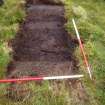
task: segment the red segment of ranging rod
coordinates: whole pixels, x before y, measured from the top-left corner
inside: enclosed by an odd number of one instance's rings
[[[44,77],[31,77],[27,78],[29,77],[25,78],[13,79],[6,79],[0,80],[0,83],[6,83],[19,82],[32,81],[46,80],[56,80],[69,79],[75,79],[85,77],[82,75],[71,75],[67,76],[58,76]]]
[[[17,82],[21,82],[30,81],[34,81],[43,80],[43,77],[31,77],[29,78],[23,78],[11,79],[4,79],[0,80],[0,83],[6,83]]]
[[[92,79],[91,69],[90,68],[88,60],[86,56],[86,53],[85,53],[83,45],[78,31],[76,24],[74,19],[72,19],[72,20],[76,33],[79,43],[82,54],[83,55],[85,64],[87,68],[88,74],[89,72],[90,79]]]

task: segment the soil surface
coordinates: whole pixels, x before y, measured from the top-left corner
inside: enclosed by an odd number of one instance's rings
[[[12,77],[14,76],[16,72],[23,72],[22,75],[23,76],[30,75],[34,75],[33,71],[37,73],[37,75],[49,76],[65,75],[70,75],[74,74],[78,71],[77,62],[73,54],[75,49],[76,45],[75,41],[72,39],[65,29],[64,25],[66,23],[64,6],[62,5],[54,5],[42,3],[33,3],[31,2],[30,6],[29,4],[26,10],[27,15],[25,20],[24,21],[20,26],[20,29],[17,34],[15,38],[12,42],[13,54],[13,62],[10,63],[8,67],[8,74],[11,78]],[[25,73],[28,72],[30,71],[33,73]]]
[[[20,24],[20,28],[16,36],[12,41],[13,55],[13,59],[8,66],[7,71],[8,69],[7,76],[10,78],[19,78],[25,76],[48,76],[67,75],[78,74],[78,70],[77,63],[78,63],[74,55],[73,56],[76,47],[77,45],[77,41],[72,38],[71,37],[65,29],[64,25],[66,23],[64,6],[60,4],[59,5],[55,3],[56,4],[49,2],[51,3],[42,2],[42,0],[32,0],[27,0],[27,5],[26,11],[27,15],[24,21]],[[87,96],[84,88],[81,82],[81,81],[72,80],[66,82],[69,87],[70,91],[72,95],[73,100],[76,104],[81,103],[81,105],[88,101],[88,97]],[[22,99],[30,93],[27,91],[24,93],[20,92],[20,90],[24,91],[25,84],[20,85],[22,84],[11,83],[9,87],[17,90],[15,91],[16,90],[9,91],[8,96],[12,98],[12,101],[15,97],[17,101],[18,100]],[[52,0],[47,0],[49,1],[51,1]],[[43,1],[47,1],[45,0],[43,0]],[[38,1],[40,2],[35,2]]]

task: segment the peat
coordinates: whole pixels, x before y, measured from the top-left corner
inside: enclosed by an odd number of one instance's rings
[[[74,40],[73,40],[65,29],[64,25],[66,23],[64,6],[60,5],[50,5],[43,3],[39,5],[39,3],[37,4],[31,4],[26,10],[27,15],[25,20],[20,24],[20,28],[15,38],[15,39],[12,40],[13,56],[13,60],[8,66],[8,75],[13,77],[14,71],[16,74],[16,71],[24,72],[22,76],[25,76],[27,71],[32,71],[34,67],[34,72],[37,72],[39,76],[40,75],[46,76],[59,75],[69,75],[74,74],[78,71],[77,62],[75,57],[73,54],[76,47],[76,44]]]

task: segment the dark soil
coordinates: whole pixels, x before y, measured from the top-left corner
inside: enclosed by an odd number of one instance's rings
[[[0,5],[1,7],[4,3],[4,0],[0,0]]]
[[[41,2],[41,4],[37,3],[34,3],[30,1],[31,5],[31,6],[26,9],[27,16],[23,23],[20,25],[20,29],[15,38],[12,42],[13,54],[13,61],[8,67],[8,74],[9,76],[13,76],[14,75],[14,71],[26,72],[31,71],[37,72],[38,75],[48,76],[57,75],[68,75],[75,74],[77,71],[77,62],[73,54],[75,49],[76,45],[75,41],[72,39],[65,29],[64,24],[65,26],[66,20],[64,14],[65,13],[63,5],[49,5]],[[26,75],[25,73],[22,74]]]
[[[12,41],[13,55],[13,59],[8,66],[7,70],[8,70],[7,74],[9,78],[19,78],[25,76],[51,76],[64,75],[68,75],[77,74],[78,70],[77,63],[78,63],[74,55],[74,52],[77,45],[77,40],[73,39],[67,31],[66,31],[64,26],[67,21],[66,21],[64,12],[65,14],[64,6],[60,4],[52,3],[54,5],[50,5],[52,4],[48,2],[47,3],[43,2],[36,2],[37,0],[27,0],[27,4],[28,6],[26,10],[27,15],[25,20],[20,24],[20,28],[16,36]],[[72,90],[71,91],[74,101],[75,102],[80,102],[75,100],[81,100],[85,103],[88,98],[85,96],[87,96],[85,92],[84,91],[84,87],[82,87],[82,83],[75,80],[71,80],[66,82]],[[9,99],[10,97],[13,101],[13,99],[16,98],[16,100],[24,99],[24,97],[31,93],[29,92],[31,91],[27,91],[24,93],[20,92],[21,90],[24,91],[25,85],[26,84],[23,85],[15,83],[11,83],[10,85],[10,89],[13,88],[15,89],[8,92]],[[43,0],[38,0],[40,1],[45,1]],[[14,90],[17,89],[16,91]]]
[[[27,5],[31,5],[36,4],[34,5],[39,4],[52,5],[63,5],[63,3],[59,0],[26,0],[27,4]]]

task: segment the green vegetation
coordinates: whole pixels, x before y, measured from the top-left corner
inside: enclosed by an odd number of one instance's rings
[[[20,23],[25,15],[24,9],[22,9],[22,4],[24,3],[23,0],[5,0],[5,4],[4,5],[0,7],[0,77],[2,77],[4,75],[5,69],[8,63],[11,58],[9,54],[9,52],[13,51],[12,50],[8,45],[8,43],[10,40],[10,39],[14,38],[14,35],[15,37],[17,30],[18,32],[18,27],[19,21]]]
[[[6,93],[5,87],[4,85],[0,86],[0,90],[2,90],[3,88],[4,92],[0,91],[1,95],[0,93],[0,105],[67,105],[65,104],[69,103],[70,99],[68,99],[68,95],[69,95],[67,91],[67,89],[64,84],[63,84],[61,88],[54,82],[50,82],[53,84],[49,84],[48,82],[43,83],[43,85],[41,86],[37,84],[36,86],[35,82],[31,83],[29,83],[28,88],[29,89],[31,90],[31,93],[26,95],[22,101],[14,100],[14,98],[6,98],[4,95],[5,91]],[[58,87],[59,89],[60,92],[58,94]],[[18,93],[21,94],[23,93]]]
[[[105,76],[105,57],[104,59],[105,52],[104,54],[105,48],[105,11],[104,13],[105,7],[105,1],[103,0],[65,0],[66,16],[68,18],[67,29],[74,38],[75,33],[72,22],[72,18],[75,18],[81,37],[84,41],[85,50],[87,53],[88,58],[92,68],[93,76],[94,81],[89,80],[89,78],[86,72],[86,68],[85,68],[81,58],[82,58],[80,52],[79,47],[77,48],[75,53],[78,58],[80,62],[80,71],[86,75],[85,80],[84,78],[82,82],[85,88],[88,95],[88,102],[81,102],[81,98],[78,102],[78,96],[75,95],[76,91],[72,89],[72,86],[67,89],[65,83],[60,83],[60,89],[59,86],[55,83],[57,82],[52,82],[50,83],[46,82],[41,85],[30,84],[29,87],[33,92],[33,97],[29,97],[20,102],[16,102],[9,99],[4,96],[6,92],[6,88],[8,84],[7,85],[3,84],[0,85],[0,105],[105,105],[105,84],[104,80]],[[23,7],[24,1],[25,0],[5,0],[5,4],[1,7],[0,8],[0,77],[3,77],[8,63],[12,57],[8,54],[13,50],[8,46],[8,42],[13,38],[14,38],[17,32],[19,27],[19,23],[23,20],[25,16],[25,12]]]
[[[105,57],[104,59],[105,53],[105,10],[105,1],[103,0],[68,0],[68,4],[70,4],[66,7],[67,13],[67,17],[69,21],[68,20],[67,28],[70,33],[70,34],[75,35],[75,33],[72,22],[72,18],[75,18],[81,37],[84,41],[85,50],[87,53],[88,58],[92,68],[94,82],[89,81],[89,79],[85,78],[84,80],[84,84],[87,89],[88,93],[90,97],[95,98],[90,100],[95,100],[98,105],[105,105],[105,80],[104,82],[105,76]],[[76,55],[80,60],[80,65],[82,70],[86,71],[86,68],[84,68],[83,62],[82,62],[79,49],[78,47],[76,51]]]

